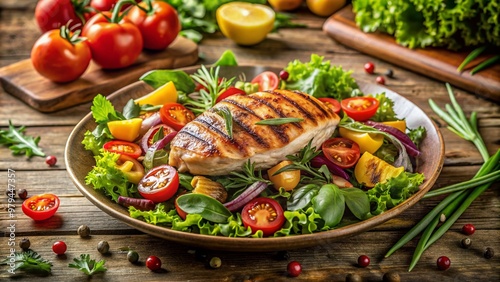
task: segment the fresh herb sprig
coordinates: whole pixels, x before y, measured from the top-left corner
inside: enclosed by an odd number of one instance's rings
[[[39,136],[35,138],[24,134],[26,127],[22,126],[16,129],[12,123],[9,119],[9,126],[8,130],[0,130],[0,144],[7,146],[11,150],[14,155],[19,155],[24,154],[28,157],[37,156],[43,157],[46,155],[38,145],[40,138]]]
[[[218,79],[220,78],[219,74],[220,68],[219,66],[209,68],[208,70],[206,66],[202,65],[200,69],[190,77],[205,88],[199,89],[199,95],[193,96],[188,96],[186,104],[196,115],[200,114],[209,109],[213,107],[216,103],[217,98],[223,89],[227,89],[231,84],[235,78],[228,79],[224,78]]]
[[[217,181],[221,183],[226,189],[238,189],[245,188],[251,185],[256,182],[263,182],[271,184],[271,182],[263,177],[262,171],[255,168],[255,164],[248,160],[244,165],[242,171],[238,172],[234,171],[227,177],[217,179]]]
[[[463,189],[452,193],[444,199],[394,245],[387,253],[385,257],[389,256],[423,231],[422,235],[414,253],[409,269],[409,272],[414,268],[424,251],[441,237],[456,221],[475,199],[485,191],[493,182],[489,182],[476,187],[473,191]],[[500,167],[500,149],[490,158],[486,146],[479,133],[477,127],[477,115],[473,111],[469,119],[466,118],[464,113],[454,96],[453,92],[449,84],[445,84],[453,106],[446,105],[447,112],[441,109],[430,99],[429,102],[431,107],[441,118],[447,122],[450,130],[462,138],[472,142],[477,148],[481,154],[485,162],[473,178],[474,180],[479,179],[486,175],[499,169]],[[443,214],[446,220],[438,229],[437,227]]]
[[[93,259],[91,259],[89,254],[82,254],[81,253],[80,258],[74,258],[74,263],[70,263],[68,266],[71,268],[75,268],[78,269],[87,275],[90,276],[97,273],[107,271],[107,268],[103,265],[105,264],[105,260],[101,260],[97,261]]]
[[[24,252],[14,252],[14,267],[11,271],[15,272],[19,270],[32,274],[43,276],[49,275],[51,272],[52,263],[49,261],[44,259],[36,252],[30,249]],[[5,258],[0,264],[1,265],[6,265],[12,263],[11,258]]]

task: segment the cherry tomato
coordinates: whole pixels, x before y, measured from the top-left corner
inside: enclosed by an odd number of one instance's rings
[[[350,98],[344,99],[341,102],[341,107],[345,114],[346,114],[353,119],[357,121],[363,121],[367,120],[373,116],[376,112],[379,106],[379,102],[376,98],[372,97],[354,97]]]
[[[113,140],[108,142],[103,145],[103,149],[110,152],[117,153],[122,155],[126,155],[135,159],[142,155],[142,150],[139,145],[131,142],[119,140]]]
[[[293,190],[298,184],[300,180],[300,170],[288,170],[275,175],[277,171],[286,166],[292,164],[292,161],[286,160],[279,163],[268,170],[268,176],[270,181],[272,182],[275,189],[278,190],[282,187],[287,191]]]
[[[128,181],[135,184],[138,184],[140,180],[144,177],[145,173],[145,170],[142,164],[140,163],[135,159],[129,156],[125,155],[120,155],[120,157],[117,161],[116,163],[116,167],[124,173],[127,178]]]
[[[296,261],[290,261],[287,266],[287,270],[288,274],[292,277],[297,277],[301,274],[302,270],[302,267],[300,263]]]
[[[31,196],[23,202],[22,207],[23,212],[28,216],[37,221],[45,220],[53,216],[59,208],[60,202],[59,198],[53,194],[41,194],[39,195]]]
[[[82,31],[83,36],[86,37],[92,53],[92,60],[104,69],[117,69],[126,67],[132,65],[137,59],[141,53],[143,46],[142,36],[140,30],[132,23],[128,19],[124,18],[118,22],[118,18],[112,18],[110,12],[104,12],[95,15],[86,23]],[[109,21],[106,16],[110,18]]]
[[[146,261],[146,265],[150,270],[155,271],[161,269],[161,260],[157,257],[152,255],[148,257]]]
[[[39,0],[35,9],[35,19],[41,31],[46,32],[50,30],[57,29],[69,23],[69,29],[74,31],[74,28],[82,28],[82,19],[85,20],[87,14],[90,13],[90,9],[85,5],[85,1],[81,0]]]
[[[231,86],[224,91],[217,97],[216,102],[217,103],[226,98],[233,95],[246,95],[246,93],[244,90]]]
[[[317,98],[324,103],[329,107],[337,114],[339,113],[341,109],[340,102],[337,100],[333,98],[329,98],[325,97],[323,98]]]
[[[57,241],[53,244],[52,248],[53,252],[57,254],[58,255],[62,255],[66,252],[67,248],[67,246],[65,242],[61,241]]]
[[[258,83],[259,85],[259,91],[272,90],[270,91],[277,89],[279,84],[279,80],[278,75],[273,72],[269,71],[265,71],[254,78],[252,79],[251,83]]]
[[[145,198],[151,200],[156,203],[162,202],[166,201],[176,194],[179,186],[179,176],[177,171],[172,166],[166,165],[161,165],[150,170],[141,180],[138,184],[137,188],[140,194]]]
[[[80,41],[83,39],[72,39],[69,31],[67,27],[63,26],[61,30],[57,29],[52,30],[45,33],[35,42],[31,52],[31,61],[35,70],[41,75],[50,80],[56,82],[67,82],[75,80],[83,74],[87,68],[91,60],[91,51],[86,41]]]
[[[172,6],[165,2],[157,1],[152,1],[150,7],[146,1],[139,4],[145,11],[137,6],[133,6],[128,13],[127,16],[139,29],[142,35],[144,48],[154,50],[162,50],[167,48],[176,38],[181,29],[181,25],[176,11]]]
[[[173,128],[174,130],[179,131],[190,121],[194,120],[195,116],[193,112],[186,108],[182,105],[177,103],[165,103],[160,110],[160,117],[163,123]]]
[[[159,124],[152,128],[152,132],[151,133],[148,137],[147,144],[148,148],[152,146],[153,144],[153,139],[154,137],[160,129],[161,127],[163,130],[163,136],[166,136],[171,133],[177,131],[172,128],[164,124]]]
[[[119,0],[91,0],[90,2],[90,6],[98,11],[110,11],[115,6],[118,1]]]
[[[244,206],[241,213],[244,226],[246,227],[250,226],[254,234],[257,230],[262,230],[264,236],[268,236],[272,235],[281,228],[285,221],[285,219],[281,205],[275,200],[270,198],[269,198],[261,197],[252,200]]]
[[[358,160],[360,156],[360,150],[358,144],[353,141],[346,138],[339,137],[326,140],[322,145],[322,150],[327,159],[338,166],[342,168],[349,168],[355,165]]]

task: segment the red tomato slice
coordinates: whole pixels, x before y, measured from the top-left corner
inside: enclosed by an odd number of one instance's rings
[[[337,100],[333,98],[329,98],[326,97],[322,98],[317,98],[324,103],[329,107],[336,113],[338,114],[340,112],[341,108],[340,102]]]
[[[139,145],[131,142],[119,140],[113,140],[108,142],[103,145],[103,149],[104,149],[110,152],[117,153],[119,154],[128,156],[135,159],[142,155],[142,150]]]
[[[341,105],[342,109],[348,116],[357,121],[363,121],[367,120],[373,116],[376,112],[379,106],[379,102],[376,98],[372,97],[351,97],[353,98],[348,98],[341,101]]]
[[[162,165],[152,169],[143,177],[139,183],[137,188],[139,193],[145,198],[151,200],[156,203],[162,202],[166,201],[176,194],[179,186],[179,177],[178,173],[172,166],[166,165]]]
[[[257,230],[262,230],[264,236],[268,236],[272,235],[281,228],[285,221],[283,210],[280,204],[276,200],[269,198],[261,197],[252,200],[244,206],[241,213],[244,226],[246,227],[250,226],[254,234]]]
[[[332,138],[325,141],[322,145],[322,150],[327,159],[338,166],[342,168],[349,168],[355,165],[358,160],[360,156],[360,152],[359,145],[350,139],[338,137],[339,138]]]
[[[166,136],[171,133],[176,131],[174,129],[164,124],[159,124],[152,128],[151,134],[148,137],[147,144],[148,148],[152,146],[154,142],[153,141],[154,136],[155,136],[160,128],[164,129],[163,130],[163,136]]]
[[[160,110],[160,117],[163,123],[171,127],[177,131],[181,130],[188,122],[192,121],[195,117],[194,113],[180,104],[176,103],[168,103],[164,104]]]
[[[231,86],[224,91],[217,97],[216,102],[217,103],[226,98],[233,95],[246,95],[246,93],[244,90]]]
[[[41,194],[39,195],[32,196],[24,201],[22,205],[22,209],[25,214],[30,217],[36,221],[46,220],[54,215],[58,209],[60,204],[60,200],[56,195],[52,194]]]
[[[252,83],[258,83],[259,85],[259,91],[272,90],[270,91],[277,89],[279,84],[279,80],[278,75],[270,71],[266,71],[253,78],[251,82]]]

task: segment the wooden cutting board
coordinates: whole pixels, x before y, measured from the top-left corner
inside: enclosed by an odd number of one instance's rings
[[[479,58],[469,64],[468,69],[461,73],[457,72],[457,68],[469,53],[467,52],[455,52],[440,48],[410,49],[397,44],[392,36],[380,33],[364,33],[355,24],[351,5],[348,5],[325,21],[323,29],[328,35],[337,41],[356,50],[389,62],[404,68],[459,87],[478,95],[500,103],[500,65],[498,64],[471,76],[469,72],[474,66],[488,57],[486,55]]]
[[[198,59],[198,46],[192,41],[179,36],[165,51],[143,51],[135,64],[120,70],[104,70],[92,62],[81,78],[69,83],[55,83],[39,75],[32,66],[30,59],[25,60],[0,68],[0,81],[5,91],[17,97],[32,107],[42,112],[51,112],[63,109],[92,100],[95,95],[100,94],[107,95],[127,85],[137,81],[145,72],[155,69],[170,69],[188,66],[196,63]]]

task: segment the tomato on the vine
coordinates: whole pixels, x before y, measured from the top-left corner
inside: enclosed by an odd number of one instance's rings
[[[62,26],[60,30],[56,29],[46,32],[36,41],[31,51],[31,61],[34,68],[39,74],[52,81],[61,83],[75,80],[81,76],[87,68],[91,60],[91,51],[86,41],[77,35],[72,35],[67,26]]]
[[[46,32],[50,30],[57,29],[68,24],[70,30],[76,28],[80,28],[90,14],[91,12],[85,0],[39,0],[35,9],[35,19],[41,31]]]
[[[324,97],[322,98],[318,98],[318,100],[319,100],[325,104],[329,107],[336,113],[338,114],[340,112],[341,108],[340,102],[337,100],[333,98]]]
[[[86,23],[82,31],[82,35],[86,37],[92,53],[92,60],[104,69],[117,69],[126,67],[132,65],[137,59],[142,52],[143,44],[141,32],[132,22],[125,18],[120,20],[120,16],[112,17],[110,12],[104,12],[95,15]],[[118,9],[121,7],[120,3],[113,9]]]
[[[163,123],[171,127],[177,131],[180,131],[188,122],[193,121],[195,117],[194,113],[190,110],[186,108],[181,104],[175,103],[168,103],[164,104],[160,110],[160,117]]]
[[[151,200],[156,203],[162,202],[166,201],[176,194],[179,186],[179,176],[177,170],[171,166],[167,165],[161,165],[150,170],[141,180],[138,184],[137,188],[139,193],[145,198]]]
[[[131,8],[127,15],[128,19],[136,25],[141,32],[143,40],[143,45],[145,49],[158,50],[162,50],[168,47],[176,38],[181,29],[180,21],[176,11],[172,6],[165,2],[159,1],[145,1]]]
[[[364,121],[370,119],[376,112],[379,106],[379,101],[373,97],[366,96],[364,97],[354,97],[341,100],[341,105],[343,112],[353,119],[357,121]]]
[[[257,230],[262,230],[264,236],[269,236],[273,234],[281,228],[285,221],[283,209],[279,203],[275,200],[270,198],[261,197],[252,200],[244,206],[241,213],[244,226],[246,227],[250,226],[254,234]]]
[[[96,10],[99,11],[110,11],[115,6],[118,1],[119,0],[91,0],[90,2],[90,6]]]
[[[277,89],[279,84],[279,80],[278,75],[273,72],[269,71],[264,71],[252,79],[251,83],[258,83],[259,87],[259,91],[272,90],[270,91]]]
[[[103,149],[110,152],[117,153],[122,155],[126,155],[135,159],[142,155],[142,150],[140,146],[138,144],[126,141],[118,140],[113,140],[108,142],[107,142],[103,145]]]
[[[230,96],[235,95],[246,95],[246,93],[244,90],[231,86],[230,86],[220,94],[218,96],[216,100],[216,103],[218,103],[222,100]]]
[[[53,194],[41,194],[39,195],[31,196],[23,202],[22,207],[23,212],[28,216],[37,221],[45,220],[53,216],[59,208],[60,202],[59,198]]]
[[[360,150],[358,144],[351,140],[346,138],[338,137],[326,140],[322,145],[322,149],[323,153],[327,158],[331,162],[342,168],[349,168],[355,165],[358,160],[360,156]]]

